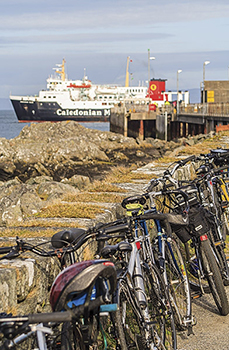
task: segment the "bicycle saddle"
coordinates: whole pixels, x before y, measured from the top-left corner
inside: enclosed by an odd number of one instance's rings
[[[71,300],[83,299],[82,304],[85,300],[89,292],[92,291],[92,287],[95,286],[99,278],[104,279],[109,283],[109,290],[111,294],[115,289],[117,281],[116,269],[113,263],[109,261],[105,260],[87,260],[89,261],[78,262],[71,265],[58,274],[52,285],[50,293],[50,303],[53,311],[61,311],[66,308],[66,304]]]
[[[107,245],[101,249],[100,255],[104,258],[106,258],[110,256],[115,254],[117,250],[118,251],[123,252],[132,251],[132,247],[130,243],[122,241],[114,245]]]
[[[78,240],[86,236],[86,230],[78,228],[73,228],[69,229],[60,231],[53,235],[51,239],[51,243],[54,248],[61,248],[68,245],[69,243],[73,243],[76,244]]]
[[[146,203],[146,199],[140,195],[134,195],[136,196],[131,196],[124,199],[121,204],[123,208],[125,208],[126,209],[128,204],[132,204],[137,203],[143,205]]]

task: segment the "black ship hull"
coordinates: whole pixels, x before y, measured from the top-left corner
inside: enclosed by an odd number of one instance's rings
[[[53,121],[51,122],[61,121],[72,120],[80,122],[108,122],[110,119],[110,108],[75,108],[63,109],[58,103],[54,102],[45,102],[18,100],[10,99],[19,122],[38,122]]]

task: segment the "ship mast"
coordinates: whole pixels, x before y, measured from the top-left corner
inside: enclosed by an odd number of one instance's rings
[[[127,59],[126,74],[125,87],[129,87],[129,68],[130,56],[128,56]]]
[[[64,81],[65,81],[66,76],[65,71],[65,62],[66,62],[64,58],[62,61],[62,64],[61,65],[57,65],[61,67],[61,70],[56,70],[56,74],[57,73],[61,75],[61,80]],[[53,68],[56,69],[58,68]]]

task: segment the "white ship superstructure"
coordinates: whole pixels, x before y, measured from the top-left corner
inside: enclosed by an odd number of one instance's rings
[[[92,83],[85,74],[83,80],[70,80],[66,78],[65,69],[65,60],[63,60],[61,65],[57,65],[54,76],[47,79],[47,89],[40,91],[38,96],[11,96],[10,98],[16,113],[19,121],[25,122],[32,121],[58,121],[65,120],[88,121],[109,121],[110,113],[111,108],[116,104],[128,99],[144,99],[147,93],[147,87],[136,87],[108,85],[97,85]]]

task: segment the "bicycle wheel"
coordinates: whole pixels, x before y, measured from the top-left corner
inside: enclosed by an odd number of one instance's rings
[[[133,350],[148,349],[146,345],[145,335],[143,327],[142,318],[140,307],[135,300],[135,296],[133,292],[129,287],[124,279],[119,281],[115,297],[115,301],[118,305],[119,311],[116,316],[116,325],[119,339],[122,350],[126,350],[130,349]]]
[[[149,318],[149,324],[152,324],[151,329],[152,336],[154,345],[158,349],[165,349],[169,350],[176,349],[177,344],[175,324],[173,313],[166,287],[163,280],[160,272],[156,265],[152,264],[143,264],[143,268],[142,270],[144,282],[145,291],[146,295]]]
[[[225,243],[222,241],[218,241],[214,240],[212,233],[212,229],[211,229],[208,236],[210,241],[211,246],[215,256],[223,281],[224,285],[228,286],[229,284],[229,269],[225,252]]]
[[[191,240],[187,242],[181,247],[181,251],[184,258],[190,287],[192,300],[193,299],[195,299],[201,296],[202,294],[207,293],[207,294],[211,293],[208,282],[207,280],[202,278],[200,271],[199,260],[200,259],[198,249],[197,251],[195,247],[196,243]]]
[[[200,246],[200,253],[201,253],[203,269],[210,288],[212,294],[217,307],[221,315],[227,315],[229,312],[229,306],[228,301],[221,274],[212,250],[209,240],[202,240]]]
[[[192,326],[193,322],[192,313],[191,298],[190,287],[187,273],[185,265],[178,243],[175,238],[169,237],[165,245],[165,262],[166,266],[164,271],[166,284],[168,284],[169,288],[170,296],[174,314],[176,326],[177,326],[179,330],[183,330],[190,326]]]
[[[82,334],[79,327],[76,323],[72,322],[64,322],[62,327],[61,338],[61,350],[86,350],[86,349],[84,345]]]

